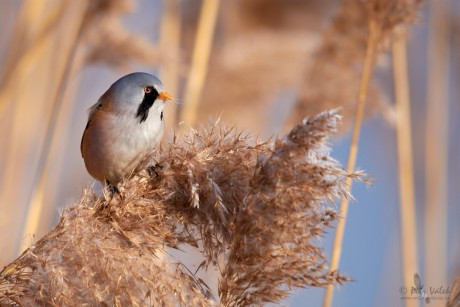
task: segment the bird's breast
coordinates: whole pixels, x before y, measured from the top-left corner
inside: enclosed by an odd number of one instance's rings
[[[141,123],[133,117],[108,114],[104,114],[90,124],[88,133],[85,157],[85,163],[90,174],[97,179],[101,181],[108,180],[113,184],[115,184],[134,170],[144,156],[147,151],[158,146],[163,135],[164,126],[163,121],[159,120],[159,114],[157,120],[150,114],[147,119]],[[92,161],[87,163],[86,159],[91,159]]]

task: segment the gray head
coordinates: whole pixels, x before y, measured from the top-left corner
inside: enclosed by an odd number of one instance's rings
[[[160,80],[154,76],[148,73],[136,72],[127,75],[121,78],[111,85],[111,86],[101,99],[106,99],[110,101],[115,112],[127,116],[133,116],[139,119],[140,124],[148,118],[150,108],[156,104],[162,109],[165,101],[173,99],[164,89],[164,87]],[[109,97],[103,97],[107,95]]]

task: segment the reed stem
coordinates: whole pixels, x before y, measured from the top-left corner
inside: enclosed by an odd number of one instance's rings
[[[429,3],[429,29],[427,98],[425,144],[425,257],[425,283],[434,287],[447,286],[447,238],[448,166],[448,143],[449,109],[448,105],[449,97],[449,60],[450,56],[449,39],[450,34],[448,13],[451,6],[450,0],[442,0]],[[436,306],[441,306],[445,303],[436,299],[432,303]]]
[[[347,165],[347,173],[351,174],[354,170],[358,151],[358,144],[366,99],[370,80],[372,75],[376,42],[379,31],[379,27],[375,20],[371,17],[369,24],[369,34],[367,43],[366,52],[360,85],[353,129]],[[349,202],[348,198],[344,197],[341,202],[339,214],[340,219],[338,221],[334,240],[330,265],[330,273],[338,270],[341,254],[346,221]],[[332,303],[334,289],[334,285],[330,284],[326,289],[323,304],[324,307],[330,307]],[[351,192],[352,184],[352,179],[348,178],[346,182],[347,187]]]
[[[18,23],[16,26],[14,36],[19,38],[12,41],[12,46],[10,50],[0,77],[0,118],[4,115],[6,107],[13,99],[13,94],[16,93],[17,85],[17,80],[23,80],[38,63],[36,59],[43,57],[47,47],[51,38],[51,34],[55,28],[61,17],[66,4],[62,2],[51,8],[44,18],[42,11],[46,1],[41,0],[39,1],[29,1],[24,2],[19,17]],[[30,32],[34,32],[30,29],[26,29],[28,25],[32,25],[37,28],[33,37],[26,41],[25,37],[31,36]]]
[[[184,103],[182,107],[180,119],[188,125],[193,126],[197,119],[199,102],[207,73],[210,54],[216,22],[218,14],[219,0],[203,0],[193,53],[192,62],[187,81],[184,97]]]
[[[75,14],[75,19],[73,27],[68,27],[72,30],[67,32],[66,46],[62,50],[63,54],[61,58],[60,73],[58,73],[56,92],[52,104],[50,117],[47,123],[43,147],[40,153],[37,169],[34,177],[30,199],[28,206],[25,222],[21,239],[22,241],[17,254],[19,254],[28,247],[29,243],[26,239],[29,234],[36,234],[43,209],[46,181],[46,176],[50,161],[50,155],[52,144],[54,137],[57,132],[58,116],[60,115],[63,105],[63,99],[67,85],[72,69],[86,14],[89,3],[84,0],[81,4],[79,14]]]
[[[177,97],[179,93],[180,69],[180,50],[181,28],[180,4],[178,0],[163,0],[163,15],[160,36],[160,43],[162,52],[167,55],[166,60],[162,66],[161,73],[161,79],[173,97]],[[177,125],[177,104],[171,103],[166,105],[165,115],[167,113],[166,120],[167,126],[174,127]]]
[[[409,86],[406,44],[406,39],[403,26],[392,44],[393,74],[397,116],[396,123],[397,151],[398,151],[398,163],[400,195],[400,212],[401,234],[401,251],[403,278],[404,286],[410,289],[414,284],[414,274],[418,272],[416,222],[413,170],[412,138],[411,133],[410,96]],[[419,300],[404,300],[406,306],[419,306]]]
[[[0,205],[2,214],[9,219],[4,220],[0,228],[4,234],[4,243],[0,245],[2,252],[0,261],[14,257],[20,241],[18,238],[23,224],[23,212],[26,196],[24,190],[30,188],[30,165],[35,165],[36,161],[34,153],[36,141],[42,137],[42,129],[37,129],[42,121],[41,117],[49,111],[43,103],[43,96],[51,82],[50,71],[47,58],[53,39],[52,34],[57,27],[49,27],[56,22],[62,14],[63,4],[52,6],[46,5],[46,1],[25,1],[21,4],[21,8],[11,44],[12,48],[6,57],[4,69],[1,73],[0,108],[7,109],[7,113],[0,114],[3,121],[11,122],[8,127],[9,133],[5,134],[6,146],[3,152],[6,163],[0,181]],[[15,244],[10,244],[13,236]],[[18,38],[17,33],[21,33],[23,35]]]

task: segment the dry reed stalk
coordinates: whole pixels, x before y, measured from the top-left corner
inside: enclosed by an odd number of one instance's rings
[[[256,141],[238,131],[215,126],[195,132],[183,139],[174,139],[162,153],[151,152],[135,173],[119,185],[120,194],[100,196],[88,190],[79,203],[63,212],[60,223],[53,230],[0,272],[0,304],[77,305],[81,304],[138,305],[179,305],[208,306],[216,304],[205,284],[179,262],[156,256],[167,248],[180,248],[183,244],[202,245],[206,263],[215,263],[219,258],[226,259],[224,273],[219,286],[223,306],[233,306],[243,303],[277,302],[290,292],[291,287],[321,286],[346,280],[342,275],[328,273],[325,267],[327,261],[315,239],[324,234],[326,228],[332,226],[337,213],[327,203],[330,198],[349,196],[345,184],[347,178],[361,176],[345,172],[329,154],[328,137],[336,131],[340,116],[334,112],[326,112],[296,126],[283,140],[278,140],[273,150],[268,144]],[[148,174],[146,167],[155,164],[157,174]]]
[[[24,47],[29,41],[33,40],[34,32],[40,31],[43,19],[42,15],[44,11],[46,0],[30,1],[24,0],[20,5],[20,9],[17,15],[13,37],[17,38],[11,41],[8,55],[2,69],[2,74],[0,83],[4,88],[4,84],[17,64],[17,61],[25,51]],[[37,25],[31,30],[30,24],[33,23]],[[50,18],[51,21],[54,18]]]
[[[64,103],[63,97],[74,63],[73,61],[76,53],[82,32],[85,18],[87,14],[89,3],[86,1],[80,1],[77,5],[68,7],[72,12],[72,18],[65,19],[67,23],[62,27],[66,30],[63,35],[64,38],[59,45],[59,52],[57,60],[52,71],[56,72],[55,81],[56,87],[51,86],[50,94],[53,96],[51,110],[45,131],[45,135],[37,166],[32,184],[32,189],[27,208],[26,218],[21,238],[22,242],[17,253],[21,253],[31,243],[26,239],[28,235],[37,233],[39,222],[42,216],[46,183],[50,159],[51,148],[57,132],[58,117],[61,113]]]
[[[23,91],[19,92],[15,95],[14,108],[8,111],[8,115],[11,119],[8,128],[10,136],[5,152],[7,158],[3,175],[4,175],[0,191],[0,201],[2,214],[6,217],[0,225],[0,248],[2,252],[0,256],[0,262],[3,264],[12,259],[16,254],[18,246],[20,241],[19,237],[22,226],[25,203],[25,191],[30,188],[30,177],[28,172],[30,165],[37,161],[31,151],[36,142],[42,137],[41,132],[37,127],[40,117],[47,113],[47,109],[39,102],[42,102],[43,92],[39,91],[39,87],[46,89],[49,82],[45,79],[38,79],[34,84],[30,77],[23,80],[17,80],[17,82],[24,85],[29,84],[28,91]],[[43,61],[36,67],[43,72],[47,71],[46,63]],[[34,102],[34,107],[39,110],[31,112],[27,102]]]
[[[6,164],[3,174],[0,194],[2,211],[8,218],[0,225],[1,233],[8,234],[0,242],[2,251],[1,262],[8,261],[14,256],[21,240],[17,238],[22,224],[17,222],[23,218],[25,198],[24,189],[29,187],[29,166],[36,161],[31,155],[32,148],[41,137],[39,126],[42,122],[39,118],[48,111],[43,103],[47,88],[52,82],[51,77],[47,75],[50,71],[43,58],[51,48],[52,38],[51,32],[46,29],[57,20],[55,16],[61,14],[57,10],[62,9],[66,5],[60,5],[49,11],[36,11],[29,17],[25,37],[30,37],[30,41],[24,41],[22,46],[26,52],[19,52],[15,58],[12,54],[8,60],[17,64],[6,82],[13,86],[2,87],[1,92],[2,97],[9,96],[12,101],[8,116],[12,118],[11,124],[8,128],[11,132],[5,155]],[[37,37],[31,34],[36,32]],[[28,5],[27,1],[22,5]],[[15,38],[16,41],[23,38]]]
[[[448,182],[449,110],[449,82],[450,34],[449,15],[451,8],[451,2],[447,0],[429,2],[429,28],[427,100],[425,142],[425,279],[427,285],[438,287],[447,284],[447,242],[448,212],[447,208],[448,202]],[[430,303],[440,306],[444,303],[435,300]]]
[[[179,0],[163,0],[163,10],[160,37],[160,48],[165,56],[161,68],[161,79],[173,97],[178,97],[180,74],[180,50],[181,26],[180,5]],[[176,104],[171,103],[166,105],[165,114],[167,114],[166,119],[166,127],[175,127],[177,124],[177,113],[178,109]]]
[[[353,172],[355,166],[358,148],[359,135],[364,112],[364,108],[375,59],[378,54],[386,50],[388,44],[394,35],[395,29],[400,25],[412,22],[415,18],[416,14],[420,7],[421,0],[404,1],[396,0],[372,0],[364,4],[366,8],[366,14],[369,24],[369,30],[364,65],[361,77],[360,87],[357,104],[347,165],[347,172]],[[338,269],[341,254],[345,225],[349,201],[345,197],[341,203],[339,214],[341,218],[338,222],[332,250],[331,263],[330,271],[333,272]],[[331,306],[334,288],[330,285],[326,290],[324,298],[323,306],[327,307]],[[348,186],[351,190],[351,179]]]
[[[62,100],[66,102],[63,106],[58,119],[56,131],[53,138],[48,159],[48,166],[52,160],[52,167],[47,168],[46,174],[42,174],[42,178],[46,178],[46,188],[43,207],[43,212],[34,237],[40,237],[47,233],[54,224],[56,219],[56,200],[60,192],[55,187],[62,187],[62,182],[59,177],[60,173],[66,167],[63,164],[66,150],[69,145],[71,129],[71,118],[77,104],[75,99],[80,80],[80,70],[84,64],[84,52],[83,48],[77,48],[73,61],[73,65],[69,74],[69,80],[64,92]]]
[[[397,117],[396,122],[396,128],[398,159],[400,206],[401,236],[401,253],[403,277],[404,286],[411,288],[414,283],[414,276],[419,270],[417,255],[416,216],[413,174],[413,162],[412,143],[409,82],[406,45],[406,36],[405,29],[401,26],[399,35],[394,40],[392,44],[393,72]],[[418,300],[405,300],[405,306],[418,306]]]
[[[23,80],[37,64],[36,59],[43,57],[50,40],[50,36],[59,20],[61,19],[62,13],[66,6],[66,2],[60,2],[46,13],[41,12],[45,7],[43,0],[37,1],[24,1],[22,7],[15,30],[14,39],[12,43],[4,66],[1,73],[0,86],[0,117],[4,115],[5,110],[9,102],[13,101],[13,95],[18,89],[17,80]]]
[[[217,17],[220,0],[203,0],[196,36],[191,65],[184,94],[184,102],[180,114],[180,120],[187,124],[181,127],[194,126],[197,119],[199,103],[201,96],[207,73],[209,60]]]
[[[51,30],[59,20],[65,5],[61,4],[55,7],[49,12],[42,12],[45,5],[42,1],[25,1],[22,5],[18,20],[15,29],[14,39],[11,44],[11,50],[9,50],[5,63],[1,72],[0,91],[0,117],[5,115],[3,113],[8,104],[18,99],[23,88],[32,81],[27,79],[32,71],[43,63],[38,59],[43,57],[48,50],[47,48],[51,42]],[[11,172],[18,173],[17,164],[12,162],[7,164],[6,169],[2,177],[1,186],[4,186],[5,180],[11,180]],[[13,150],[8,150],[6,154],[5,160],[10,161],[17,159],[18,153]],[[22,103],[15,103],[12,112],[18,114],[23,113],[18,109],[24,107]],[[18,141],[15,137],[10,137],[10,142],[8,148],[15,148]]]
[[[366,54],[363,69],[355,116],[347,165],[347,172],[350,173],[354,172],[358,149],[358,144],[362,120],[363,120],[365,102],[367,96],[367,92],[372,73],[375,55],[376,41],[379,35],[379,26],[374,19],[370,19],[369,24],[369,33]],[[338,220],[336,232],[334,240],[330,266],[330,272],[334,272],[338,270],[342,249],[342,245],[348,208],[349,200],[348,198],[343,198],[340,207],[339,215],[340,219]],[[329,285],[326,290],[324,298],[323,306],[327,307],[331,306],[334,288],[334,285]],[[350,192],[351,191],[352,183],[352,179],[347,179],[346,185]]]

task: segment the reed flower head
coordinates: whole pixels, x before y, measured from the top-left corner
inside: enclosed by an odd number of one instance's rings
[[[341,107],[345,118],[352,119],[355,111],[356,99],[359,88],[363,62],[365,55],[370,19],[374,20],[378,28],[377,42],[375,57],[381,56],[388,48],[389,44],[396,33],[398,26],[415,22],[422,0],[393,0],[389,1],[383,0],[362,1],[356,0],[343,0],[335,15],[321,35],[322,41],[315,55],[315,62],[305,73],[305,84],[292,114],[291,121],[299,121],[299,114],[315,114],[325,109]],[[391,107],[382,94],[377,83],[373,83],[369,86],[366,111],[368,115],[374,113],[381,113],[385,115],[392,113]]]
[[[336,218],[335,209],[327,204],[330,199],[346,196],[345,179],[360,174],[347,174],[329,154],[328,137],[336,131],[340,117],[334,110],[300,123],[284,138],[276,141],[274,147],[265,142],[260,142],[236,130],[215,125],[195,131],[183,139],[174,138],[161,153],[151,152],[136,172],[119,186],[120,194],[99,196],[87,189],[79,202],[64,211],[59,224],[0,273],[0,303],[61,305],[76,304],[97,304],[122,305],[151,304],[211,306],[217,304],[206,285],[181,263],[171,261],[162,256],[166,247],[177,248],[184,244],[201,246],[207,264],[221,261],[220,301],[223,305],[258,304],[278,301],[287,295],[292,287],[321,286],[348,280],[336,272],[328,273],[327,262],[317,241]],[[150,175],[145,167],[156,164],[155,174]]]

